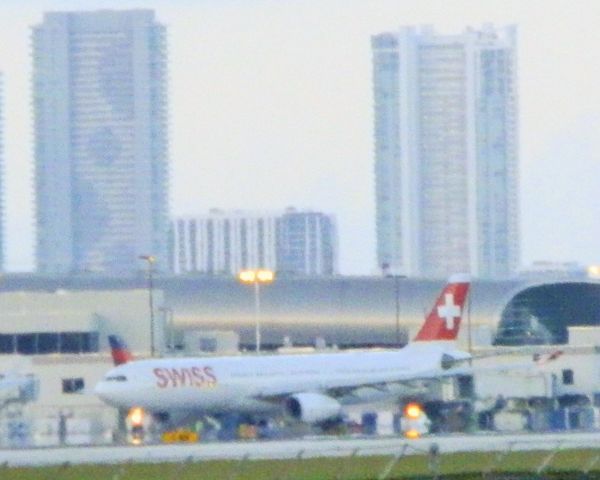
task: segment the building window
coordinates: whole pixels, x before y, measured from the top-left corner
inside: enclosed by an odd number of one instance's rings
[[[17,352],[21,354],[30,354],[28,355],[35,354],[37,351],[36,338],[36,334],[30,333],[25,334],[21,334],[17,335]]]
[[[68,378],[66,379],[62,379],[62,392],[66,394],[83,393],[85,383],[83,378]]]
[[[82,332],[80,334],[82,338],[82,353],[99,352],[99,336],[98,332]]]
[[[563,384],[566,385],[573,385],[574,383],[574,373],[572,369],[566,369],[562,371],[562,376]]]
[[[9,354],[15,352],[15,336],[10,334],[0,334],[0,354]]]
[[[38,345],[37,354],[45,354],[54,353],[58,352],[59,339],[59,335],[56,333],[39,333],[38,336]]]
[[[212,338],[208,337],[210,338],[201,338],[199,342],[199,347],[200,351],[207,352],[216,352],[217,350],[217,340],[216,338]]]
[[[60,334],[61,353],[80,353],[82,350],[81,334],[77,332],[64,332]]]

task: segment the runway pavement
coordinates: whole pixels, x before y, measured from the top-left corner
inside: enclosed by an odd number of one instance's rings
[[[233,460],[238,459],[274,459],[347,456],[352,455],[386,455],[427,453],[434,443],[441,453],[462,452],[468,451],[543,450],[582,448],[600,448],[600,432],[581,432],[575,433],[525,434],[490,434],[434,436],[411,440],[401,437],[371,438],[342,438],[318,437],[293,440],[229,442],[223,443],[207,443],[168,445],[81,447],[0,450],[0,464],[6,467],[23,466],[33,466],[92,463],[114,464],[128,462],[171,462],[192,461],[196,462],[219,459]]]

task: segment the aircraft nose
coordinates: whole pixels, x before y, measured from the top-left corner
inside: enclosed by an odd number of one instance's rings
[[[119,407],[127,406],[129,402],[128,392],[123,389],[121,385],[117,385],[113,382],[102,380],[96,384],[94,388],[94,394],[107,404],[112,406]]]
[[[94,394],[102,400],[108,404],[113,404],[115,400],[115,394],[114,387],[107,382],[103,380],[98,382],[94,388]]]
[[[94,390],[94,394],[99,397],[103,400],[106,400],[107,390],[107,386],[105,381],[100,381],[95,385]]]

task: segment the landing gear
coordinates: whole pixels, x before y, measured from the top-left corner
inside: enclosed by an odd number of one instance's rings
[[[317,426],[324,434],[337,435],[342,435],[347,433],[347,428],[346,419],[341,416],[337,416],[318,423]]]

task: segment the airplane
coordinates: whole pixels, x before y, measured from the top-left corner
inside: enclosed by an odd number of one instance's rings
[[[201,415],[215,415],[235,412],[256,415],[282,412],[292,419],[310,424],[317,424],[340,418],[343,405],[374,402],[396,397],[404,390],[407,382],[439,378],[456,374],[453,368],[470,359],[471,354],[456,349],[452,341],[457,337],[470,284],[468,274],[458,274],[450,277],[413,341],[400,350],[380,351],[351,351],[331,353],[258,355],[206,357],[157,358],[129,361],[111,369],[95,387],[95,392],[105,403],[122,409],[138,407],[157,415],[197,412]]]

